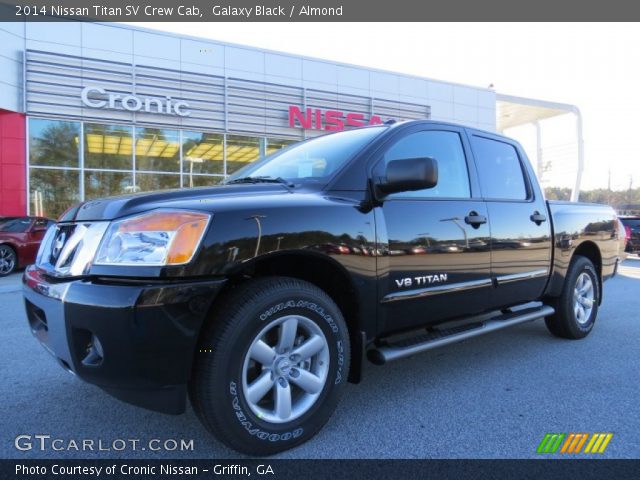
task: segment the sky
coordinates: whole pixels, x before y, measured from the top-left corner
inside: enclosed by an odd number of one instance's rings
[[[640,27],[636,24],[514,23],[233,23],[153,23],[133,24],[144,27],[269,49],[482,87],[493,84],[496,92],[578,105],[583,115],[584,127],[585,167],[581,189],[606,188],[609,183],[614,190],[640,186],[640,150],[635,142],[640,121]],[[553,166],[544,179],[546,185],[570,186],[576,170],[575,122],[571,115],[545,121],[542,127],[543,155]],[[535,164],[534,129],[523,127],[508,133],[521,141]]]

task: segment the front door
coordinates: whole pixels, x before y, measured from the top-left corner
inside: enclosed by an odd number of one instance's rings
[[[491,288],[488,212],[484,202],[476,196],[475,187],[470,180],[467,141],[462,131],[453,127],[439,126],[432,128],[422,126],[416,131],[411,131],[395,141],[381,155],[374,168],[374,175],[384,172],[384,168],[390,160],[430,157],[437,159],[439,175],[437,186],[431,189],[393,194],[386,197],[376,213],[377,236],[382,256],[378,256],[379,284],[379,301],[381,305],[381,330],[387,332],[411,328],[478,311],[483,311],[487,306]]]

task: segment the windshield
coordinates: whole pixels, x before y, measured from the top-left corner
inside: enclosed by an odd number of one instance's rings
[[[0,232],[22,233],[26,232],[30,225],[32,221],[28,218],[0,218]]]
[[[229,177],[226,183],[247,177],[260,178],[287,179],[287,181],[304,182],[325,182],[358,152],[377,136],[384,131],[385,127],[371,127],[342,132],[319,137],[303,142],[294,144],[243,168]]]

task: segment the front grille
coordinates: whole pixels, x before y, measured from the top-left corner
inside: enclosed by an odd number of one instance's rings
[[[48,254],[49,254],[48,262],[52,265],[56,265],[66,245],[72,236],[76,228],[76,224],[64,224],[60,225],[56,225],[55,230]]]
[[[70,224],[59,224],[49,229],[41,244],[36,263],[38,267],[44,270],[50,275],[57,277],[81,276],[87,274],[109,222],[81,222]]]

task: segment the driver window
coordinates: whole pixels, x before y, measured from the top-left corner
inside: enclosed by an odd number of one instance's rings
[[[408,135],[397,141],[385,154],[382,162],[386,168],[387,163],[393,160],[423,157],[430,157],[437,160],[438,168],[438,183],[434,188],[421,190],[396,193],[389,196],[389,198],[470,198],[469,178],[465,156],[459,133],[448,131],[435,131],[431,130],[418,132]]]

